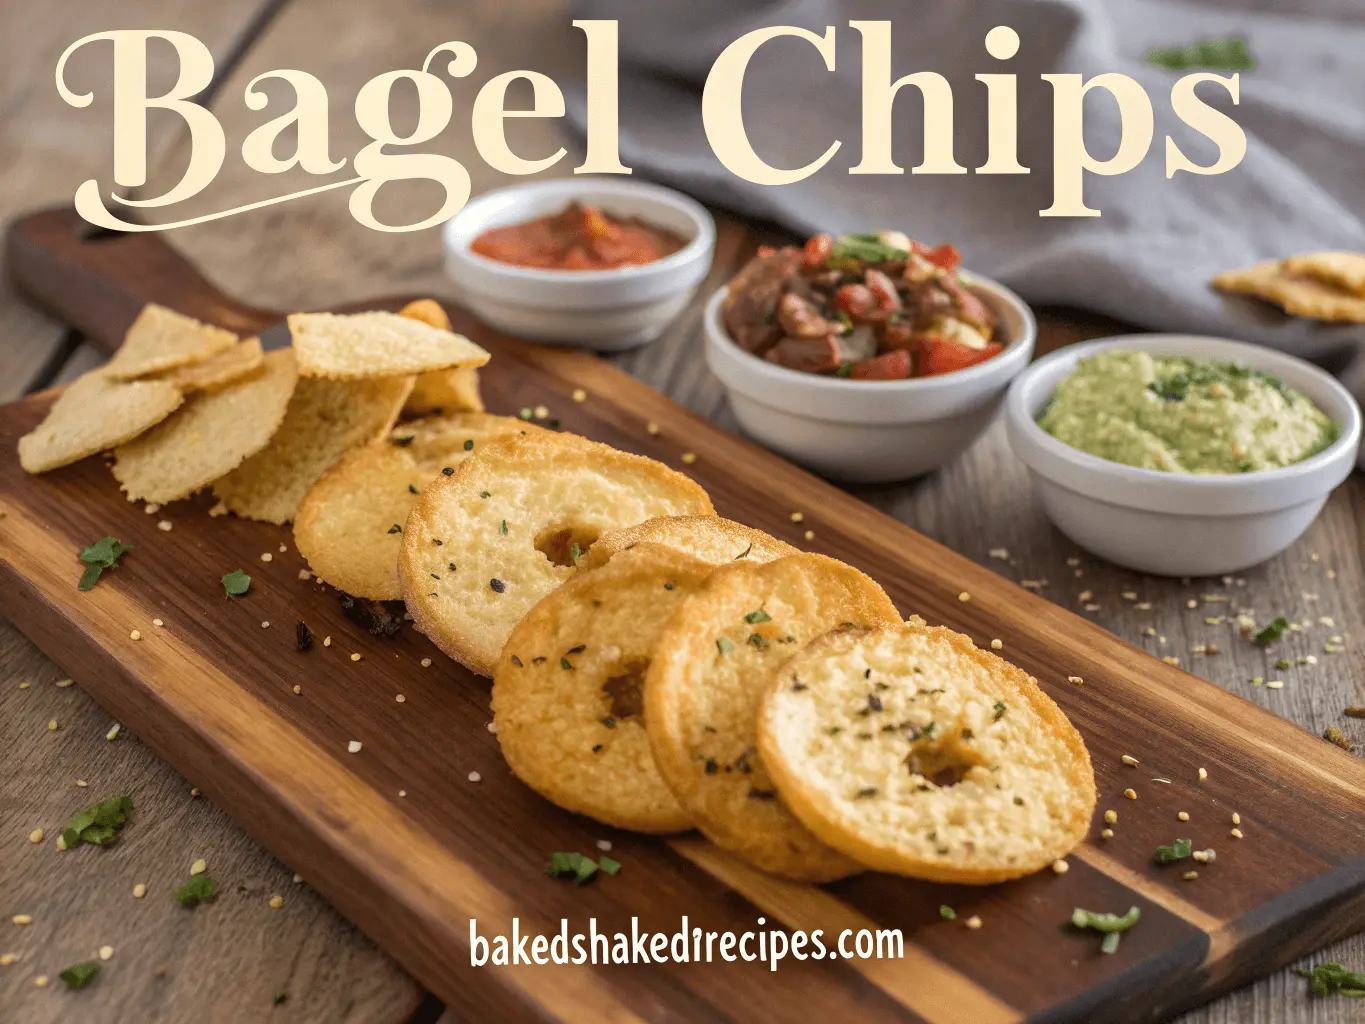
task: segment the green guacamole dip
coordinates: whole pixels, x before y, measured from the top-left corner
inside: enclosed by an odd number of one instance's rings
[[[1111,350],[1080,360],[1074,372],[1060,383],[1037,421],[1042,428],[1070,446],[1105,459],[1137,467],[1179,473],[1204,474],[1246,473],[1285,466],[1303,460],[1335,441],[1339,427],[1312,402],[1271,375],[1227,361],[1153,355],[1141,351]]]

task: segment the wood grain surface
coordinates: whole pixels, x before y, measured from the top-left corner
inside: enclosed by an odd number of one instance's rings
[[[1365,702],[1365,663],[1359,642],[1364,610],[1365,480],[1358,472],[1339,490],[1307,535],[1286,554],[1222,587],[1221,581],[1168,581],[1133,575],[1087,558],[1051,528],[1032,499],[1026,477],[996,429],[953,465],[915,485],[861,491],[858,495],[1010,580],[1047,580],[1041,593],[1154,653],[1178,656],[1187,668],[1317,733],[1330,724],[1365,740],[1363,723],[1340,717],[1343,706]],[[155,0],[131,0],[115,9],[85,0],[63,0],[54,5],[9,5],[4,61],[0,113],[7,191],[0,204],[7,215],[26,206],[67,198],[77,181],[107,169],[105,96],[87,113],[66,109],[48,86],[58,52],[82,32],[111,25],[112,18],[195,31],[218,56],[234,48],[221,40],[259,31],[211,105],[235,140],[258,122],[240,104],[241,89],[253,74],[275,67],[300,67],[323,76],[339,110],[347,109],[356,89],[370,74],[411,63],[441,38],[469,39],[482,58],[468,95],[497,71],[533,66],[561,77],[575,73],[580,45],[561,4],[544,0],[475,0],[457,5],[339,5],[293,0],[268,24],[255,24],[255,3],[162,6]],[[439,289],[442,280],[437,232],[390,237],[357,230],[336,194],[173,234],[210,276],[259,303],[291,309],[397,291]],[[58,859],[23,857],[30,817],[9,820],[7,807],[28,808],[56,793],[55,818],[65,817],[65,761],[122,764],[130,777],[168,771],[138,743],[103,741],[104,716],[74,688],[59,691],[89,716],[89,725],[65,734],[62,760],[40,759],[45,733],[0,748],[6,800],[0,801],[0,832],[17,856],[0,855],[0,894],[14,888],[20,873],[41,906],[65,898],[69,868]],[[0,291],[0,345],[11,358],[0,397],[14,396],[37,370],[63,381],[101,357],[79,337]],[[693,350],[699,308],[687,312],[664,340],[615,361],[698,413],[734,429],[721,392]],[[1356,1001],[1310,999],[1301,979],[1283,971],[1187,1014],[1189,1023],[1342,1022],[1359,1018]],[[224,927],[239,908],[218,907],[212,923],[198,923],[202,962],[221,963],[231,950],[251,952],[233,967],[249,984],[299,947],[298,933],[283,927],[295,902],[246,947],[254,926]],[[1282,612],[1315,623],[1314,631],[1291,636],[1291,670],[1276,670],[1277,656],[1234,639],[1226,626],[1205,623],[1227,609],[1186,608],[1187,601],[1223,589],[1264,618]],[[155,788],[155,815],[170,815],[179,827],[149,858],[167,872],[187,846],[253,850],[250,872],[265,878],[271,860],[221,816],[206,822],[172,812],[185,784]],[[126,1015],[80,1003],[90,1020],[260,1020],[249,1002],[218,1001],[206,985],[119,1003]],[[13,632],[0,645],[0,718],[22,716],[34,692],[16,689],[30,665],[43,666],[49,679],[61,673]],[[230,161],[204,208],[224,207],[261,198],[261,180]],[[1043,314],[1040,318],[1044,345],[1107,332],[1096,318]],[[476,190],[495,184],[457,123],[439,142],[472,169]],[[530,156],[561,144],[552,121],[516,121],[519,149]],[[145,927],[135,937],[157,963],[182,961],[178,934]],[[727,259],[744,258],[758,235],[726,230],[715,277],[723,280]],[[348,949],[344,923],[328,911],[307,927],[329,929],[323,957]],[[1365,940],[1356,935],[1314,957],[1365,965]],[[184,146],[171,145],[153,161],[153,176],[174,174]],[[346,973],[333,992],[339,1004],[358,975],[386,971],[382,960]],[[1323,617],[1347,637],[1346,652],[1325,656]],[[333,130],[350,154],[361,140],[348,120],[338,116]],[[300,1020],[332,1020],[331,1002],[299,1005]],[[416,210],[428,199],[396,188],[385,200]],[[87,884],[114,886],[97,856]],[[1286,688],[1268,691],[1250,681],[1279,675]],[[0,1007],[14,977],[0,967]],[[85,921],[63,914],[60,929],[85,928]],[[23,937],[22,949],[46,949],[35,933]],[[1191,647],[1220,644],[1218,655],[1194,654]],[[52,992],[46,1006],[73,1006]],[[321,35],[346,45],[314,46]],[[77,361],[58,369],[67,350]]]
[[[802,1007],[880,1006],[874,1014],[947,1021],[949,1008],[923,996],[923,971],[976,1004],[978,1019],[1084,1019],[1102,1006],[1117,1020],[1165,1014],[1269,969],[1353,928],[1365,884],[1365,831],[1349,812],[1365,791],[1365,769],[1342,751],[1114,639],[1111,635],[877,514],[872,508],[715,428],[590,356],[524,345],[491,332],[456,311],[456,325],[495,352],[485,379],[491,409],[543,405],[569,429],[684,467],[710,489],[719,511],[863,567],[881,580],[903,611],[946,622],[983,642],[999,637],[1009,655],[1039,677],[1086,735],[1096,760],[1103,807],[1119,803],[1125,827],[1080,849],[1069,873],[983,890],[953,890],[870,875],[822,890],[772,883],[693,839],[665,844],[614,835],[626,872],[604,885],[569,893],[537,871],[552,849],[585,849],[607,831],[556,811],[507,776],[486,729],[486,686],[442,659],[423,670],[431,646],[411,633],[388,643],[355,636],[326,590],[302,581],[284,556],[258,566],[261,582],[248,601],[223,603],[216,576],[288,538],[259,524],[205,518],[203,501],[164,537],[111,489],[102,467],[92,462],[35,481],[10,465],[0,476],[8,514],[0,523],[11,579],[0,595],[4,611],[60,661],[79,664],[113,714],[155,732],[158,752],[209,781],[217,799],[271,848],[286,847],[323,892],[437,993],[472,1014],[537,1012],[566,1019],[590,1015],[730,1017],[729,985],[760,986],[765,998],[745,1018],[783,1020]],[[775,986],[766,972],[681,972],[674,966],[556,974],[467,968],[465,921],[520,918],[528,929],[566,918],[674,920],[684,911],[726,929],[764,912],[794,928],[829,919],[905,927],[915,954],[908,964],[799,964]],[[63,556],[103,529],[157,550],[182,568],[119,571],[116,585],[77,595],[59,568]],[[146,236],[101,243],[110,283],[97,294],[103,330],[77,291],[66,313],[99,336],[116,336],[136,308],[137,259],[108,262],[120,246],[147,248]],[[1070,905],[1119,909],[1142,904],[1144,922],[1114,958],[1101,958],[1064,924]],[[1194,885],[1152,867],[1151,851],[1183,828],[1221,854]],[[287,623],[300,617],[337,641],[317,657],[292,653]],[[940,901],[1000,924],[975,934],[936,920]],[[129,624],[149,621],[158,609],[174,609],[175,624],[130,643]],[[29,402],[12,413],[8,441],[41,411]],[[190,312],[227,302],[195,293],[180,304]],[[1233,810],[1254,842],[1227,839]],[[344,753],[351,739],[363,739],[365,757]],[[1120,766],[1121,752],[1140,758],[1141,770]],[[460,784],[470,764],[484,781]],[[576,387],[588,391],[585,404],[567,399]],[[1118,797],[1127,785],[1140,791],[1136,802]],[[1177,809],[1193,815],[1188,826],[1173,823]],[[721,898],[720,881],[743,898]],[[1149,771],[1173,781],[1145,783]]]

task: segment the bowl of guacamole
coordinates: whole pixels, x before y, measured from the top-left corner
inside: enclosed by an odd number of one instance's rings
[[[1361,441],[1361,411],[1347,389],[1323,370],[1285,353],[1226,339],[1157,334],[1126,336],[1064,347],[1035,362],[1016,379],[1006,400],[1006,431],[1014,453],[1028,468],[1038,499],[1056,526],[1079,545],[1115,563],[1146,572],[1179,576],[1222,575],[1265,561],[1292,543],[1313,521],[1333,489],[1353,470]]]

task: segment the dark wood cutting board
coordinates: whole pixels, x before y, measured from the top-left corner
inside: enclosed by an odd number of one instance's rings
[[[289,529],[207,515],[209,497],[148,513],[125,500],[100,458],[38,478],[23,474],[13,453],[17,438],[42,418],[51,393],[0,408],[0,610],[110,711],[325,895],[434,992],[471,1020],[678,1021],[1108,1021],[1160,1019],[1278,967],[1365,924],[1365,765],[1295,726],[1133,648],[1100,628],[966,560],[775,456],[713,426],[591,355],[531,345],[496,333],[452,307],[454,325],[494,353],[482,379],[489,409],[505,413],[545,404],[562,428],[659,459],[692,475],[710,491],[719,512],[856,565],[880,580],[900,608],[990,642],[1037,677],[1083,732],[1093,758],[1101,798],[1089,840],[1070,857],[1070,869],[989,888],[940,886],[871,873],[819,888],[760,875],[692,835],[664,841],[617,832],[553,807],[511,777],[488,730],[488,683],[461,670],[410,628],[386,640],[346,617],[333,590],[302,579]],[[144,301],[154,300],[245,334],[260,331],[281,317],[226,299],[154,235],[91,236],[74,214],[50,211],[16,223],[7,238],[8,262],[19,288],[88,336],[115,345]],[[904,958],[745,963],[471,967],[470,918],[482,934],[545,934],[588,929],[677,933],[682,918],[706,931],[784,927],[822,930],[831,945],[843,929],[901,929]],[[543,864],[554,850],[596,855],[604,838],[623,870],[579,888],[546,877]],[[1069,926],[1072,907],[1121,912],[1134,904],[1143,916],[1112,957],[1099,954],[1099,936]],[[78,548],[109,533],[135,548],[92,592],[77,592]],[[1215,864],[1156,866],[1152,852],[1180,836],[1219,852]],[[226,599],[218,578],[239,566],[254,578],[246,598]],[[332,643],[299,653],[294,632],[300,619]],[[1099,838],[1105,808],[1119,811],[1113,839]],[[957,920],[940,920],[940,904],[956,908]],[[1229,835],[1237,811],[1245,839]]]

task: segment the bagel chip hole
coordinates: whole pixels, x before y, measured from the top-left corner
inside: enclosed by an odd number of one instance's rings
[[[648,660],[628,662],[619,674],[608,677],[602,687],[603,693],[611,702],[610,712],[612,717],[618,720],[641,715],[643,711],[643,686],[644,678],[649,666]]]
[[[954,786],[963,780],[973,768],[982,767],[985,763],[976,750],[961,741],[956,733],[942,739],[934,740],[927,739],[915,742],[903,762],[910,774],[920,776],[940,788]]]
[[[598,538],[599,532],[596,528],[578,524],[571,525],[555,524],[542,529],[535,539],[535,548],[547,557],[553,565],[564,567],[573,567],[575,545],[581,558]]]

